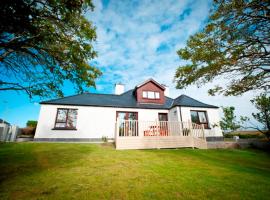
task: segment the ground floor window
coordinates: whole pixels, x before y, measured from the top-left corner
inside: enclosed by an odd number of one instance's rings
[[[77,109],[59,108],[58,107],[57,111],[55,123],[55,129],[76,129],[77,117]]]
[[[166,113],[158,113],[158,120],[161,121],[168,121],[168,114]]]
[[[116,116],[117,114],[117,119],[122,120],[138,120],[138,113],[136,112],[131,112],[117,111]]]
[[[192,122],[197,124],[201,124],[205,127],[204,128],[208,129],[209,127],[209,125],[206,111],[200,111],[192,110],[191,113],[191,118]]]

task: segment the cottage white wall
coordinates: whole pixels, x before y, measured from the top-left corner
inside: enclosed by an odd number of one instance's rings
[[[181,121],[179,110],[179,107],[173,107],[173,108],[169,110],[168,116],[168,120],[171,121]]]
[[[115,127],[116,115],[116,111],[123,111],[138,112],[138,120],[147,121],[153,121],[158,119],[158,113],[168,113],[168,110],[143,109],[121,108],[100,107],[80,106],[73,106],[51,105],[41,105],[38,123],[36,131],[35,138],[101,138],[102,136],[106,136],[109,138],[114,138]],[[78,109],[77,122],[76,130],[52,130],[54,127],[57,110],[57,108],[71,108]]]
[[[223,136],[222,133],[220,126],[215,126],[214,128],[214,124],[219,124],[220,120],[219,111],[217,108],[204,108],[184,107],[180,107],[180,109],[182,117],[182,121],[186,122],[187,121],[191,121],[191,114],[190,112],[191,110],[206,111],[210,129],[205,129],[205,136]]]

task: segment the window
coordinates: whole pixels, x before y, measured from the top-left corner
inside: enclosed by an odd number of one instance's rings
[[[58,108],[57,110],[57,114],[55,124],[55,129],[69,129],[73,130],[76,129],[77,115],[77,109],[70,109],[62,108]]]
[[[148,98],[151,99],[155,99],[155,93],[154,92],[148,91]]]
[[[209,128],[208,121],[206,114],[206,111],[191,111],[191,119],[193,123],[200,124],[204,125],[204,128],[208,129]]]
[[[154,99],[160,99],[160,93],[159,92],[147,91],[143,91],[143,98]]]
[[[143,98],[147,98],[147,91],[143,91]]]
[[[166,113],[158,113],[158,120],[161,121],[168,121],[168,114]]]

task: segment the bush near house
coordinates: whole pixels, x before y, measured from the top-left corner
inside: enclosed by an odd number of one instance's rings
[[[27,127],[34,127],[34,129],[37,125],[37,121],[33,120],[28,120],[26,124]]]
[[[35,135],[36,128],[34,127],[27,127],[23,128],[20,128],[20,135]]]
[[[239,136],[240,139],[258,138],[265,138],[265,135],[258,131],[235,131],[235,132],[224,134],[224,137],[227,138],[233,138],[233,136]]]
[[[33,120],[28,120],[26,124],[27,127],[23,128],[20,128],[20,135],[31,136],[31,135],[34,136],[35,134],[37,123],[37,121]]]

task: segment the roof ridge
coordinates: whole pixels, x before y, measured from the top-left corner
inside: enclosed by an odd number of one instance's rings
[[[114,96],[120,96],[124,94],[133,90],[134,89],[131,89],[119,95],[115,94],[111,94],[97,93],[91,93],[87,92],[80,94],[76,94],[68,96],[63,97],[50,100],[48,100],[40,102],[40,104],[48,102],[55,101],[63,99],[77,96],[84,95],[99,95]]]

